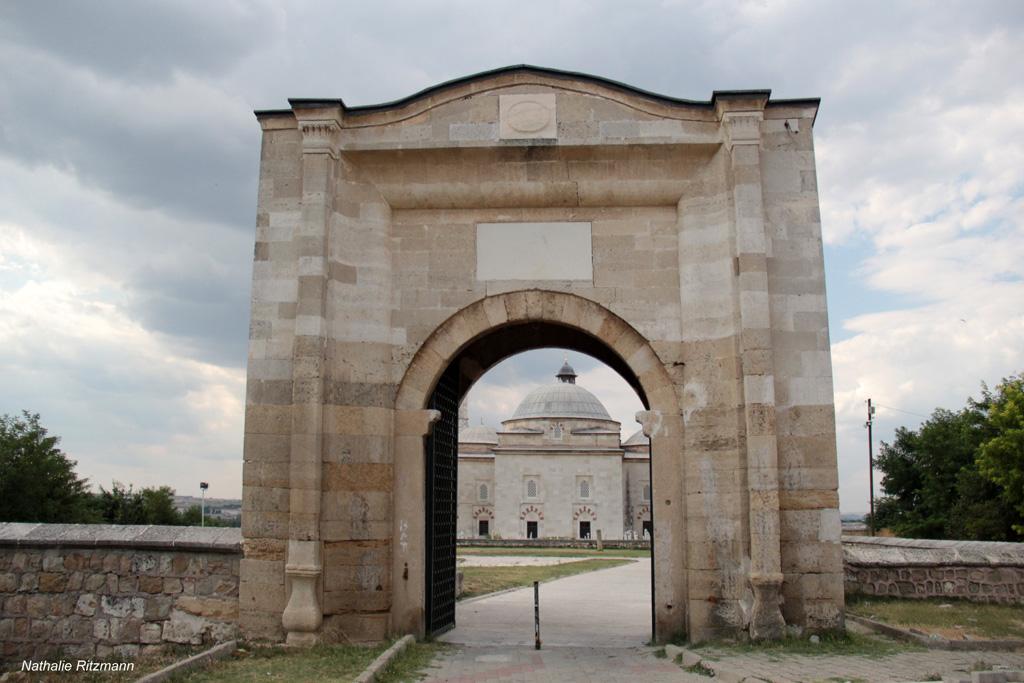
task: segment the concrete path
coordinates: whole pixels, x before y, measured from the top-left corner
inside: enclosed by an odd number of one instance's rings
[[[649,641],[651,632],[650,560],[645,558],[620,566],[581,574],[540,584],[541,639],[544,647],[625,648],[640,646]],[[441,641],[470,645],[532,646],[534,642],[533,588],[529,587],[508,592],[459,602],[456,608],[456,628],[441,637]]]
[[[706,683],[709,679],[687,673],[665,659],[656,659],[648,648],[587,648],[545,647],[540,652],[528,647],[456,645],[442,653],[426,671],[426,683],[476,683],[499,681],[562,683],[620,683],[624,681],[659,683]]]

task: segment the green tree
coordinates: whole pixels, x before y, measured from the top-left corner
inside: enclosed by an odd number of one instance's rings
[[[985,389],[981,402],[968,399],[968,405],[959,411],[938,409],[916,430],[899,427],[891,444],[883,442],[876,464],[883,474],[882,487],[885,496],[876,503],[875,528],[888,528],[901,537],[988,540],[1016,540],[1019,534],[1012,527],[1017,516],[1005,497],[1002,485],[984,474],[980,468],[979,455],[982,445],[1000,432],[988,415],[992,398]]]
[[[59,438],[50,435],[40,423],[40,416],[24,411],[21,417],[6,415],[0,416],[0,521],[15,522],[79,523],[95,521],[86,480],[78,477],[75,471],[76,462],[70,459],[58,448]]]
[[[103,522],[110,524],[146,524],[144,502],[141,492],[134,491],[132,486],[125,486],[119,482],[114,481],[110,490],[100,487],[100,491],[95,497],[95,505]]]
[[[157,487],[146,487],[136,492],[131,485],[127,486],[115,480],[109,491],[101,487],[100,492],[95,497],[95,506],[102,520],[109,524],[179,525],[186,524],[174,506],[174,490],[167,486]]]
[[[179,525],[183,523],[180,515],[174,505],[174,490],[168,486],[164,486],[157,488],[144,488],[141,492],[145,519],[147,524],[166,525]]]
[[[979,470],[988,480],[1002,488],[1002,499],[1017,512],[1012,528],[1024,537],[1024,375],[1017,375],[1003,380],[996,388],[994,393],[984,389],[984,400],[986,404],[986,415],[990,433],[980,446],[978,460]]]

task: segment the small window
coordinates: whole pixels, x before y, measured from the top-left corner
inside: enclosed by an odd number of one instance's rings
[[[487,501],[489,498],[489,491],[488,487],[486,483],[482,483],[479,487],[479,501]]]
[[[482,519],[478,521],[478,535],[481,537],[485,537],[489,536],[489,520]]]
[[[591,539],[591,521],[579,521],[579,539]]]
[[[580,497],[585,499],[590,498],[591,491],[590,490],[590,480],[585,478],[580,480],[579,485],[579,493]]]
[[[527,529],[527,538],[532,539],[538,538],[538,521],[529,521],[526,523]]]
[[[538,488],[537,481],[534,479],[527,480],[526,491],[528,498],[536,498],[538,495]]]
[[[645,539],[653,539],[653,525],[650,520],[646,520],[642,522],[643,535]]]
[[[644,501],[651,501],[651,487],[650,483],[644,483],[642,490],[642,496]]]
[[[557,439],[562,439],[562,426],[559,424],[555,425],[552,431],[553,437]]]

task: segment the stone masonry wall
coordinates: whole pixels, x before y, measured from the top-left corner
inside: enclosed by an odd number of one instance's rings
[[[18,524],[0,524],[0,646],[4,663],[62,653],[70,656],[131,658],[169,643],[198,645],[230,639],[237,634],[239,562],[241,558],[240,529],[140,526]]]
[[[888,596],[906,598],[956,598],[979,602],[1024,604],[1024,544],[844,536],[843,541],[846,593],[853,594]]]

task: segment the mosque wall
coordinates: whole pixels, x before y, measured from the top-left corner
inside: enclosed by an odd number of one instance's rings
[[[495,510],[497,531],[502,538],[526,538],[528,521],[537,521],[539,537],[576,538],[579,531],[579,521],[590,521],[593,535],[599,528],[605,538],[622,539],[622,521],[623,497],[621,456],[617,454],[585,455],[546,452],[540,450],[529,453],[499,453],[495,460],[495,479],[498,483]],[[580,483],[585,477],[590,481],[590,496],[580,496]],[[536,495],[530,496],[529,480],[536,481]]]
[[[457,534],[459,538],[472,538],[481,536],[479,521],[484,520],[488,521],[488,534],[494,534],[495,462],[493,458],[476,458],[463,456],[458,459],[458,529]],[[487,491],[481,491],[482,486]]]
[[[633,532],[635,538],[643,538],[643,522],[651,519],[650,473],[648,460],[632,459],[624,459],[623,463],[624,479],[624,486],[626,493],[626,498],[623,510],[624,530]]]

